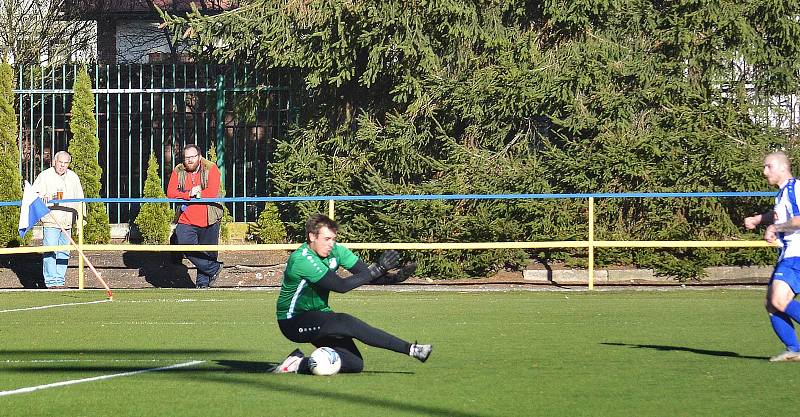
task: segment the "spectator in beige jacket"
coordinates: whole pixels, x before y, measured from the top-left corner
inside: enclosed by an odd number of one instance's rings
[[[81,199],[85,197],[78,175],[68,169],[71,162],[71,155],[66,151],[58,151],[52,159],[52,167],[40,173],[33,183],[33,188],[44,202],[50,206],[51,212],[42,218],[43,232],[43,246],[69,245],[69,237],[62,232],[62,228],[69,234],[82,203],[64,203],[56,202],[50,205],[50,200],[74,199]],[[69,251],[43,252],[43,275],[45,283],[48,288],[60,289],[67,288],[65,278],[70,255]]]

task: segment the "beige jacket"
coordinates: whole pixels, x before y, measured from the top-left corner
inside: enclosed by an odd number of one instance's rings
[[[56,196],[59,191],[63,193],[62,199],[80,199],[84,198],[83,190],[78,176],[72,171],[68,169],[63,176],[58,175],[52,166],[39,174],[31,187],[41,196],[47,196],[51,199],[56,199]],[[48,202],[48,206],[51,210],[51,213],[42,218],[42,226],[49,227],[59,228],[56,220],[66,229],[71,229],[74,220],[77,221],[77,210],[81,208],[81,203],[60,203],[57,206]]]

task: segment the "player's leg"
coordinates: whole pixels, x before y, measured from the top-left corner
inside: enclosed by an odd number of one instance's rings
[[[330,317],[322,323],[322,325],[318,332],[318,338],[337,337],[347,337],[354,338],[368,345],[402,353],[408,354],[412,344],[382,330],[371,326],[359,319],[351,315],[344,313],[330,313]]]
[[[319,332],[321,338],[330,336],[339,337],[349,337],[354,338],[368,345],[394,351],[400,353],[406,354],[425,362],[432,351],[432,346],[408,342],[380,329],[371,326],[356,317],[343,313],[330,313],[334,316],[325,322]]]
[[[771,325],[778,338],[784,343],[786,350],[782,353],[771,358],[772,361],[800,360],[800,342],[795,331],[790,312],[799,313],[800,304],[793,300],[795,294],[790,284],[793,280],[794,272],[788,263],[783,260],[776,266],[767,291],[766,308],[769,314]],[[800,313],[797,318],[800,319]]]
[[[364,363],[363,358],[359,350],[351,338],[324,337],[311,342],[317,348],[326,346],[333,348],[339,355],[341,359],[341,368],[339,372],[344,373],[358,373],[363,371]],[[300,364],[300,369],[297,373],[310,373],[310,368],[306,372],[302,372],[304,364],[308,369],[308,363]]]
[[[424,362],[431,353],[432,347],[428,345],[412,344],[382,330],[375,328],[348,314],[327,312],[307,312],[291,319],[279,320],[279,326],[283,334],[290,340],[301,343],[311,343],[317,346],[325,346],[319,341],[327,341],[331,342],[336,339],[356,339],[368,345],[394,351],[414,357]],[[360,357],[360,353],[353,344],[349,350]],[[358,362],[353,362],[353,369],[359,368]],[[300,365],[307,366],[307,360]]]

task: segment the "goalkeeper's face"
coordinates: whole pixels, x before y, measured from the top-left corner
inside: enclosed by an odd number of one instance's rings
[[[326,227],[322,227],[317,234],[308,234],[309,246],[317,255],[323,258],[327,257],[330,253],[334,245],[337,236],[336,232]]]

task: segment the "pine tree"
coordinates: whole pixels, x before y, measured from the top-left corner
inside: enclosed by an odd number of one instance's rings
[[[100,198],[102,171],[98,161],[99,141],[97,134],[97,122],[93,112],[95,103],[93,94],[91,90],[91,81],[86,67],[81,67],[77,75],[73,88],[74,92],[71,110],[70,130],[72,134],[68,149],[72,157],[71,169],[77,174],[80,179],[86,198]],[[89,203],[84,232],[84,238],[87,243],[108,243],[110,239],[110,227],[105,205],[101,203]]]
[[[168,244],[170,235],[170,224],[173,214],[168,203],[158,203],[148,202],[143,204],[134,222],[138,228],[144,244]],[[159,166],[156,160],[154,153],[151,153],[148,163],[147,174],[144,187],[144,198],[167,198],[161,184],[161,179],[158,174]]]
[[[3,62],[0,66],[0,201],[12,201],[21,200],[22,196],[21,187],[22,179],[18,165],[19,161],[19,150],[17,142],[17,122],[13,105],[13,71],[10,65]],[[0,210],[0,246],[19,246],[21,242],[18,233],[19,206],[2,206]]]
[[[240,13],[208,17],[197,11],[184,16],[166,16],[165,27],[185,38],[195,53],[218,63],[251,62],[258,70],[290,75],[302,90],[294,90],[292,104],[299,110],[286,135],[277,139],[268,160],[272,192],[281,195],[315,195],[319,190],[342,195],[624,192],[766,190],[759,168],[765,151],[783,147],[791,155],[799,151],[795,132],[775,123],[785,110],[767,104],[779,97],[795,94],[800,84],[800,4],[795,0],[691,2],[608,1],[542,2],[353,2],[348,0],[271,2],[258,0]],[[348,226],[340,236],[351,234],[366,241],[524,241],[584,239],[588,232],[584,201],[450,202],[450,201],[354,202],[337,211],[337,219]],[[740,237],[759,238],[739,226],[742,217],[765,207],[766,200],[677,199],[636,201],[604,199],[595,222],[595,238],[614,240],[683,240]],[[724,252],[690,248],[670,250],[643,248],[628,250],[598,249],[597,264],[634,264],[681,277],[697,276],[704,265],[772,262],[775,256],[765,249]],[[441,277],[474,276],[523,265],[526,257],[585,265],[585,251],[558,250],[418,252],[419,272]],[[303,240],[305,216],[317,203],[304,203],[285,216],[292,238]]]

